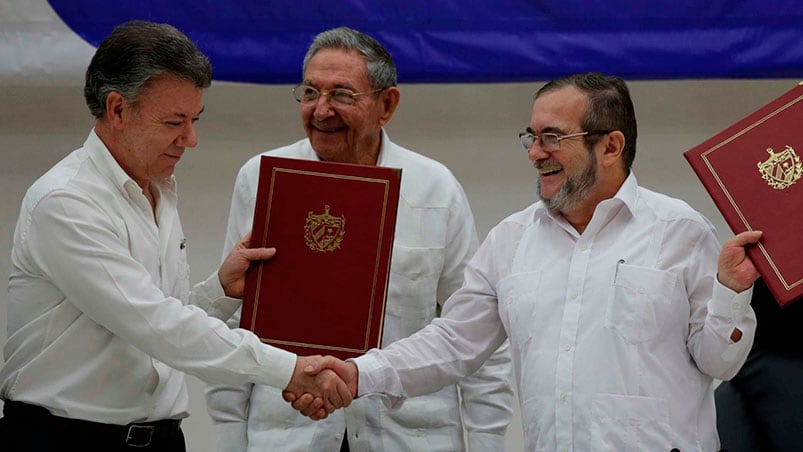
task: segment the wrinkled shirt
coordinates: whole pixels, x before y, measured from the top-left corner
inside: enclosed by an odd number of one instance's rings
[[[475,369],[504,338],[510,338],[527,451],[548,451],[718,451],[713,392],[714,379],[730,379],[744,363],[755,334],[755,316],[749,305],[752,289],[737,294],[716,281],[719,246],[712,224],[684,202],[638,187],[632,172],[614,198],[599,203],[586,230],[581,235],[561,216],[550,213],[540,201],[500,222],[491,232],[467,267],[464,286],[447,301],[441,318],[411,338],[355,359],[360,370],[359,391],[361,397],[378,393],[391,407],[403,402],[404,398],[431,391]],[[744,336],[735,344],[729,339],[734,327],[740,328]]]
[[[511,418],[512,403],[510,356],[506,344],[477,373],[431,395],[410,399],[401,410],[387,410],[379,400],[355,399],[351,406],[333,413],[325,420],[314,422],[300,415],[281,399],[280,391],[262,385],[234,388],[212,387],[208,393],[209,411],[217,426],[218,450],[234,452],[268,450],[281,443],[283,451],[339,451],[346,430],[351,451],[436,451],[453,452],[465,449],[463,434],[465,430],[469,448],[474,451],[504,450],[504,434]],[[383,344],[389,344],[422,328],[438,315],[442,304],[462,283],[463,268],[478,247],[473,217],[463,189],[448,169],[439,163],[392,143],[384,132],[377,166],[402,168],[402,181],[392,257],[388,299],[384,324]],[[251,229],[259,172],[260,156],[255,156],[242,167],[236,180],[228,228],[226,252],[236,243],[235,238]],[[265,155],[313,160],[318,158],[307,139],[269,152]],[[236,327],[238,320],[231,320],[229,324]]]
[[[176,207],[175,179],[171,177],[152,185],[152,192],[158,199],[155,211],[139,186],[122,169],[93,130],[82,148],[71,153],[33,184],[24,197],[12,247],[12,271],[9,282],[8,339],[4,348],[5,364],[0,371],[0,397],[42,406],[57,416],[118,424],[188,416],[188,395],[183,371],[213,381],[241,384],[250,379],[285,388],[295,367],[295,354],[263,345],[251,332],[230,330],[223,321],[208,315],[228,319],[241,302],[225,297],[216,273],[190,290],[185,239]]]

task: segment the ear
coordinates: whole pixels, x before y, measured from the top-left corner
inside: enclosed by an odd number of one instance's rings
[[[123,118],[125,110],[130,109],[130,107],[121,94],[113,91],[106,97],[106,110],[104,118],[113,128],[118,129],[122,128],[124,118]]]
[[[393,115],[400,101],[400,90],[396,87],[388,87],[381,94],[380,101],[382,104],[383,109],[379,119],[380,126],[383,126],[389,122]]]
[[[625,142],[624,134],[620,131],[616,130],[611,132],[602,140],[603,148],[601,158],[603,165],[608,166],[617,164],[621,164],[622,154],[624,148]]]

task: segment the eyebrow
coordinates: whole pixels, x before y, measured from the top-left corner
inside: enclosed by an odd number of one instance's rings
[[[544,128],[540,131],[539,132],[535,132],[532,128],[528,126],[526,129],[526,132],[536,135],[537,134],[549,133],[554,134],[560,135],[565,134],[563,130],[557,127],[553,126],[548,126]]]
[[[184,119],[189,117],[189,116],[183,113],[177,112],[175,112],[168,115],[169,116],[173,116],[178,117]],[[195,119],[199,118],[201,114],[205,111],[205,106],[202,106],[201,110],[199,111],[197,115],[192,115],[193,119]]]

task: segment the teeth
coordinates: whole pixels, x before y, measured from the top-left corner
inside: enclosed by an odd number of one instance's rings
[[[561,170],[561,166],[557,165],[544,165],[539,167],[538,166],[539,173],[543,175],[545,175],[557,172]]]

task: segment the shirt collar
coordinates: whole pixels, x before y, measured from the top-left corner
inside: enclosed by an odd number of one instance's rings
[[[113,184],[123,193],[127,193],[130,197],[133,192],[141,194],[141,189],[137,183],[130,177],[113,157],[111,152],[99,137],[93,128],[84,144],[84,148],[93,162],[98,168],[100,172],[110,179]],[[160,195],[172,198],[176,198],[176,188],[175,177],[172,175],[153,184],[158,188]]]
[[[638,184],[634,173],[631,168],[628,176],[613,199],[621,201],[624,205],[632,214],[636,211],[636,206],[638,199]]]
[[[388,161],[388,156],[389,142],[390,144],[389,138],[384,128],[381,128],[381,138],[379,152],[378,152],[376,165],[385,167],[386,166],[392,166]]]

